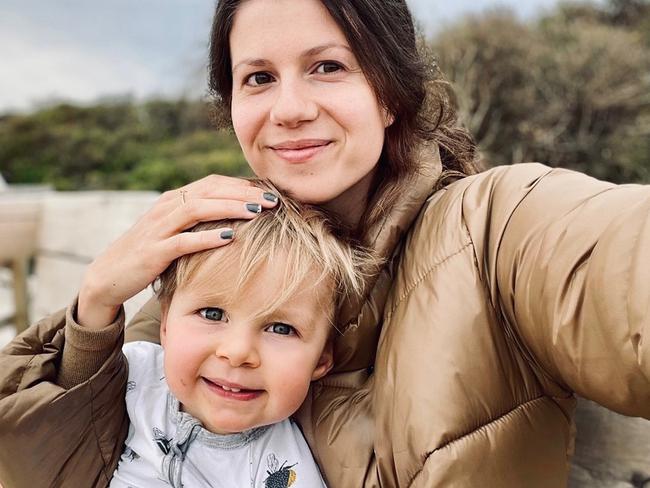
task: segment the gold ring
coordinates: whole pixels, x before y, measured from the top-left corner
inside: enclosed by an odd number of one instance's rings
[[[181,201],[183,205],[184,204],[186,203],[186,198],[187,190],[180,190]]]

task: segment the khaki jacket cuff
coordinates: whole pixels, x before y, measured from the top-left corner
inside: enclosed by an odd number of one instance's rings
[[[124,308],[122,306],[114,321],[104,328],[97,330],[88,329],[78,324],[76,318],[78,296],[66,310],[65,341],[57,380],[57,384],[64,388],[69,389],[85,382],[98,372],[117,347],[121,347],[123,343],[123,335],[125,320]]]

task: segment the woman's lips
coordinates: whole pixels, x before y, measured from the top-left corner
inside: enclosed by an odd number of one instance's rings
[[[249,401],[262,396],[263,390],[252,390],[240,388],[232,388],[212,381],[202,376],[203,381],[210,390],[221,397],[234,400]]]
[[[308,161],[328,148],[332,143],[331,141],[318,145],[314,145],[298,148],[276,147],[271,147],[275,154],[290,163],[303,163]]]

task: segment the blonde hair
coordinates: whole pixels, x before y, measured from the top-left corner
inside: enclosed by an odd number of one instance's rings
[[[218,276],[225,267],[236,264],[238,271],[237,282],[229,285],[237,292],[254,283],[254,277],[269,263],[275,263],[277,258],[284,259],[284,273],[279,277],[274,299],[262,313],[271,313],[304,287],[305,282],[314,287],[322,285],[330,286],[333,307],[330,320],[344,297],[359,296],[363,293],[366,278],[376,272],[380,262],[373,252],[362,248],[336,233],[341,227],[321,209],[301,203],[279,192],[268,182],[256,181],[257,185],[280,196],[278,205],[272,209],[267,209],[252,220],[224,220],[199,223],[189,231],[195,232],[225,227],[231,227],[235,233],[234,241],[226,246],[179,257],[159,276],[154,288],[162,305],[168,306],[176,289],[198,282],[216,288],[220,287]],[[201,268],[213,254],[216,259],[211,261],[211,268],[205,273]]]

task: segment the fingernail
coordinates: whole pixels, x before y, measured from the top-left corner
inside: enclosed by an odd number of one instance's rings
[[[264,194],[263,192],[263,198],[268,201],[275,203],[278,201],[278,196],[273,193],[269,192],[265,192]]]
[[[220,235],[221,239],[227,240],[232,239],[234,235],[234,231],[232,229],[228,229],[221,232]]]
[[[246,206],[247,210],[253,213],[257,213],[258,214],[261,212],[262,208],[260,204],[254,203],[247,203]]]

